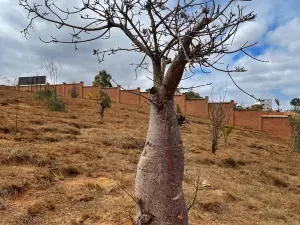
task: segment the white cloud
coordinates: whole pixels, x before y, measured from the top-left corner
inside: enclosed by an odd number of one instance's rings
[[[295,18],[294,20],[286,24],[281,25],[276,29],[268,33],[265,41],[271,44],[270,48],[265,49],[264,53],[258,56],[260,58],[271,61],[268,63],[264,63],[258,62],[246,56],[244,56],[237,61],[234,65],[244,66],[248,71],[244,73],[231,74],[239,86],[248,92],[260,98],[282,98],[282,104],[287,108],[289,107],[289,103],[292,98],[300,95],[300,89],[298,88],[300,81],[300,63],[299,65],[300,52],[293,49],[293,46],[298,47],[298,40],[299,36],[298,31],[295,31],[296,24],[299,20],[299,18]],[[203,77],[203,81],[211,80],[214,81],[216,86],[221,87],[227,80],[228,88],[228,99],[231,98],[237,101],[243,101],[250,104],[254,102],[253,101],[237,89],[226,75],[216,71],[212,76],[207,76]],[[278,89],[282,91],[276,96],[272,91]],[[209,93],[205,91],[199,92],[203,95],[207,95]],[[287,95],[282,97],[281,94]]]
[[[300,22],[300,18],[295,18],[288,23],[279,27],[275,30],[268,33],[266,40],[269,44],[278,46],[279,47],[286,48],[291,52],[296,52],[300,47],[300,38],[299,40],[300,34],[300,29],[296,28],[299,27]]]

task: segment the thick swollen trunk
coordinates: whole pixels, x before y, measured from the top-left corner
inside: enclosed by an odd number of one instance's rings
[[[188,225],[188,216],[182,188],[182,184],[184,169],[184,157],[180,132],[175,113],[173,100],[168,100],[160,111],[153,105],[151,105],[149,127],[145,146],[140,158],[138,165],[136,178],[135,193],[137,201],[137,210],[136,225]]]

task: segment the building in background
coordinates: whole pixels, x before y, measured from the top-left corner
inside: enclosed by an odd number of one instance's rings
[[[262,107],[262,111],[271,111],[272,109],[272,99],[261,99],[260,103],[259,101],[258,101],[253,104],[256,105],[261,105]]]

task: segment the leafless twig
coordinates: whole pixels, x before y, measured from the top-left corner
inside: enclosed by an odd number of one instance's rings
[[[55,61],[54,58],[48,58],[50,59],[42,58],[41,69],[44,75],[50,78],[50,83],[54,85],[58,84],[57,83],[58,78],[62,71],[63,67],[63,66],[60,61]]]
[[[179,90],[187,90],[196,88],[205,86],[209,86],[213,84],[212,82],[210,83],[209,83],[201,85],[188,87],[180,87],[176,88]]]
[[[112,79],[113,82],[117,85],[123,90],[133,94],[136,95],[140,96],[144,98],[150,102],[154,103],[155,104],[152,100],[140,94],[138,94],[132,91],[128,90],[124,88]]]
[[[198,191],[202,189],[199,187],[201,186],[202,176],[201,177],[199,173],[198,172],[197,179],[195,181],[194,188],[195,186],[195,190],[192,201],[187,208],[188,211],[193,207],[196,202],[197,198]]]

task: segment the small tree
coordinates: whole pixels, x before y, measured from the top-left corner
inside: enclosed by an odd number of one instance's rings
[[[279,112],[283,110],[281,109],[280,108],[280,103],[279,99],[275,99],[275,102],[278,107],[279,108],[275,111]]]
[[[107,93],[101,90],[100,91],[100,115],[102,120],[104,116],[104,112],[105,108],[111,108],[111,100]]]
[[[50,78],[50,82],[48,83],[56,85],[57,83],[58,78],[62,71],[63,67],[60,61],[55,61],[52,57],[48,59],[44,58],[42,58],[41,69],[43,74],[48,77]]]
[[[224,142],[227,143],[227,140],[230,134],[234,128],[235,127],[229,126],[224,126],[223,128],[223,132],[222,130],[224,138]]]
[[[111,80],[112,79],[111,75],[106,72],[106,70],[102,70],[98,72],[100,73],[94,77],[93,86],[112,87]]]
[[[229,112],[226,113],[224,101],[225,99],[225,92],[223,96],[218,100],[220,101],[213,101],[211,104],[210,102],[209,113],[211,137],[211,141],[212,153],[214,153],[215,154],[218,147],[218,143],[220,138],[221,138],[222,132],[224,132],[224,128],[228,122],[230,118]]]
[[[72,88],[70,92],[71,97],[73,98],[77,98],[79,95],[78,91],[77,93],[76,91],[76,87],[75,86],[73,87]]]

